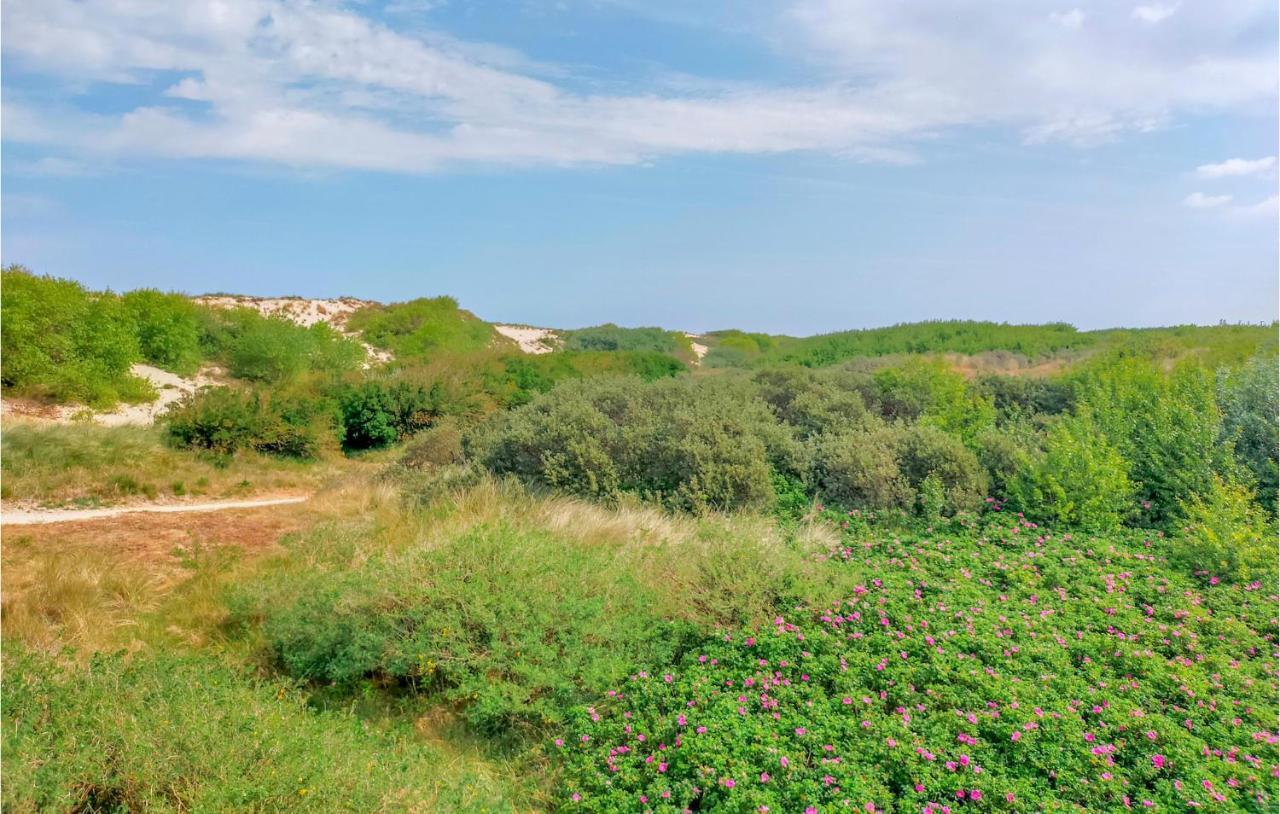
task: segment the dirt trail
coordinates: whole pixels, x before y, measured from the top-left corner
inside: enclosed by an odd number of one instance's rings
[[[167,504],[144,504],[97,509],[39,509],[23,510],[17,509],[0,511],[0,525],[30,525],[102,519],[137,513],[166,513],[213,512],[304,503],[309,498],[302,496],[252,500],[200,502]]]

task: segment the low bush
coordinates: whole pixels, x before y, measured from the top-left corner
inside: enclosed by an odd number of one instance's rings
[[[1274,521],[1256,502],[1254,494],[1247,486],[1216,477],[1213,487],[1208,496],[1191,498],[1181,509],[1186,523],[1173,540],[1173,557],[1185,568],[1208,579],[1227,579],[1241,584],[1255,580],[1263,580],[1268,584],[1275,584],[1277,566],[1276,551],[1277,530]]]
[[[739,382],[666,380],[647,384],[639,380],[618,378],[566,383],[523,407],[510,411],[468,437],[467,448],[472,458],[494,472],[515,474],[527,480],[580,495],[615,501],[624,492],[636,493],[674,508],[697,510],[766,506],[773,501],[770,464],[785,443],[785,437],[762,402],[754,400]]]
[[[692,358],[691,340],[682,333],[654,327],[623,328],[613,324],[606,324],[563,332],[564,349],[570,351],[646,351],[668,354],[688,360]]]
[[[292,458],[312,458],[318,454],[331,424],[325,403],[308,398],[266,394],[258,391],[216,387],[198,391],[169,409],[163,418],[169,440],[174,446],[228,456],[245,449]]]
[[[1129,464],[1097,426],[1091,414],[1085,413],[1061,418],[1047,433],[1045,452],[1007,483],[1010,507],[1019,510],[1030,518],[1065,528],[1077,528],[1096,531],[1117,528],[1135,513],[1134,487],[1129,478]]]
[[[1280,479],[1280,465],[1277,460],[1280,443],[1280,365],[1275,354],[1259,354],[1250,359],[1247,364],[1236,370],[1224,368],[1218,372],[1217,397],[1222,417],[1221,441],[1231,447],[1235,459],[1256,485],[1259,504],[1274,515],[1277,509],[1277,484]]]
[[[1263,812],[1275,807],[1275,591],[1254,586],[1197,586],[1154,555],[1150,537],[1121,535],[1101,540],[1053,534],[1021,522],[988,529],[991,535],[902,540],[897,535],[849,536],[831,566],[865,575],[847,597],[828,605],[780,609],[771,624],[711,635],[676,663],[639,665],[598,699],[579,708],[551,746],[561,762],[560,809],[567,812],[688,811],[797,812],[1094,811],[1214,809]]]
[[[343,435],[343,445],[348,449],[367,449],[384,447],[405,439],[430,426],[443,411],[437,390],[403,380],[384,381],[370,380],[343,391],[337,398]]]
[[[456,421],[449,420],[440,422],[416,436],[412,442],[407,445],[400,459],[401,464],[411,469],[456,465],[463,462],[465,457],[463,447],[463,430]]]

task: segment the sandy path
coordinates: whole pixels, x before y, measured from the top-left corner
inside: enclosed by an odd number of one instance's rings
[[[240,509],[250,509],[269,506],[297,504],[308,500],[305,496],[253,500],[166,504],[147,504],[97,509],[6,510],[0,513],[0,525],[28,525],[90,520],[116,517],[127,514],[140,513],[166,513],[213,512]]]

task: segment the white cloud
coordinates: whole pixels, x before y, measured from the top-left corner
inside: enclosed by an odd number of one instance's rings
[[[1080,29],[1085,18],[1084,12],[1078,8],[1074,8],[1066,12],[1052,12],[1049,16],[1051,21],[1065,28],[1073,30]]]
[[[1202,177],[1212,179],[1260,174],[1268,172],[1276,167],[1277,159],[1274,155],[1257,159],[1232,158],[1222,162],[1201,165],[1196,168],[1196,173]]]
[[[1132,14],[1133,19],[1150,24],[1158,24],[1171,16],[1179,9],[1180,3],[1164,4],[1157,3],[1134,7]]]
[[[1262,0],[1231,0],[1212,14],[1186,11],[1161,28],[1177,36],[1136,38],[1128,19],[1100,0],[1063,12],[1042,0],[960,0],[958,11],[942,15],[930,3],[871,0],[799,0],[783,26],[794,38],[777,44],[803,60],[818,55],[809,84],[780,86],[706,81],[654,85],[646,92],[585,91],[600,84],[496,46],[463,42],[435,32],[395,30],[352,7],[302,0],[224,0],[214,3],[167,0],[8,0],[2,46],[16,68],[6,78],[5,139],[41,144],[86,161],[94,153],[250,160],[305,166],[424,172],[459,163],[519,165],[627,164],[680,153],[816,150],[868,160],[911,161],[916,145],[953,127],[1016,126],[1032,141],[1094,142],[1161,125],[1180,114],[1274,109],[1276,62],[1272,7]],[[120,113],[96,113],[78,105],[101,82],[129,84],[138,102]],[[24,95],[12,76],[27,71],[64,84],[65,94]],[[1066,36],[1062,24],[1080,29]]]
[[[1206,195],[1200,192],[1193,192],[1184,198],[1183,203],[1185,206],[1196,209],[1207,209],[1221,207],[1229,204],[1232,200],[1232,195]]]
[[[1081,3],[1077,9],[1088,24],[1064,37],[1062,7],[1046,0],[954,0],[943,14],[925,0],[799,0],[790,30],[833,75],[856,75],[889,91],[912,94],[972,122],[1010,125],[1022,129],[1030,140],[1061,140],[1087,144],[1162,125],[1182,115],[1218,112],[1274,113],[1277,91],[1276,7],[1273,0],[1228,0],[1185,7],[1154,32],[1132,25],[1130,9],[1108,0]]]

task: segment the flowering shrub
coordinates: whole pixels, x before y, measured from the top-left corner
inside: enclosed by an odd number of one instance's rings
[[[1135,534],[1104,539],[1043,534],[1030,523],[1008,519],[1002,531],[955,539],[846,539],[827,564],[867,574],[849,598],[829,607],[795,609],[764,629],[722,633],[673,666],[635,674],[593,706],[577,710],[555,748],[562,764],[562,806],[564,811],[900,812],[1189,810],[1276,810],[1276,597],[1269,586],[1194,583],[1164,560],[1165,540]]]

